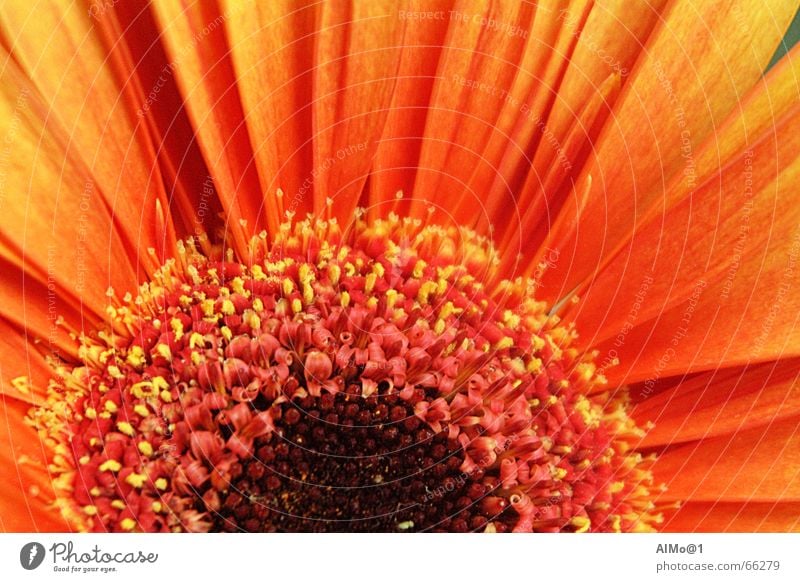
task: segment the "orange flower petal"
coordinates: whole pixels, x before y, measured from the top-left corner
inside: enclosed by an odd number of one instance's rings
[[[373,171],[371,175],[370,205],[392,199],[399,190],[411,197],[413,190],[428,110],[428,106],[437,77],[437,71],[450,24],[449,12],[453,9],[454,0],[410,0],[401,10],[406,10],[410,13],[430,13],[437,16],[406,24],[402,43],[403,49],[395,86],[383,133],[377,146]],[[397,201],[395,207],[403,216],[408,214],[409,202],[407,197],[404,201]]]
[[[712,265],[727,276],[727,271],[720,269],[716,260],[709,260],[707,247],[693,270],[687,263],[688,255],[693,249],[688,243],[684,246],[686,234],[682,228],[673,222],[679,213],[669,213],[675,204],[683,200],[685,210],[685,180],[679,180],[671,189],[664,203],[665,208],[652,214],[647,221],[643,218],[633,238],[610,259],[608,265],[596,276],[578,308],[582,335],[596,343],[618,334],[623,328],[646,320],[678,303],[686,297],[698,277],[708,275]],[[739,240],[743,227],[749,230],[757,217],[750,218],[745,201],[734,195],[722,197],[719,186],[726,186],[733,195],[747,186],[754,196],[769,196],[776,171],[774,142],[785,139],[784,135],[778,135],[779,127],[790,136],[794,133],[791,124],[780,121],[796,105],[800,87],[800,45],[772,71],[766,80],[758,84],[738,111],[724,124],[715,140],[711,140],[698,154],[697,174],[707,178],[693,198],[709,197],[708,203],[731,204],[741,218],[729,226],[733,239],[726,242],[734,248],[748,242],[749,235]],[[736,183],[722,183],[718,168],[737,164],[752,168]],[[717,252],[725,250],[725,242],[712,231],[696,238],[712,240]],[[754,164],[755,158],[746,153],[747,144],[753,149],[760,142],[760,158],[771,162]],[[791,161],[791,155],[782,150],[780,159],[785,165]],[[658,280],[649,285],[646,277],[657,272]],[[670,275],[678,267],[683,278],[675,278]],[[719,216],[720,225],[724,216],[716,207],[712,213]],[[667,250],[673,238],[675,250],[671,253]],[[728,263],[734,256],[728,256],[724,258]],[[771,214],[766,224],[772,224]],[[746,249],[742,248],[735,254],[740,254]]]
[[[800,137],[796,130],[800,107],[796,108],[775,125],[775,133],[767,132],[761,140],[729,162],[720,175],[705,182],[691,196],[639,228],[634,240],[637,252],[622,253],[604,270],[572,314],[581,332],[581,342],[597,345],[603,359],[613,353],[622,363],[607,372],[610,379],[629,383],[650,378],[800,355],[800,342],[788,341],[800,333],[796,319],[800,303],[800,294],[789,292],[798,275],[794,266],[798,252],[800,208],[792,203],[800,167]]]
[[[659,527],[660,531],[668,532],[753,533],[765,533],[769,532],[784,533],[800,531],[800,503],[698,503],[693,502],[685,504],[677,510],[666,513],[664,523]]]
[[[253,157],[253,148],[249,138],[226,38],[225,21],[227,17],[217,9],[216,2],[195,2],[188,6],[178,1],[152,3],[170,61],[161,75],[174,76],[180,89],[199,144],[213,177],[215,186],[225,213],[225,230],[237,252],[246,257],[250,234],[266,227],[264,202]],[[242,226],[242,220],[248,220],[247,229]],[[157,99],[148,105],[157,107]]]
[[[0,384],[0,397],[6,395],[28,403],[33,403],[39,401],[43,398],[51,372],[43,354],[34,343],[34,338],[32,334],[27,336],[16,327],[7,322],[4,318],[0,317],[0,376],[3,380]],[[23,377],[22,383],[15,387],[11,382]],[[50,345],[51,349],[58,351],[58,347]]]
[[[565,34],[579,38],[572,54],[568,54],[562,82],[552,96],[552,108],[538,131],[544,135],[537,145],[531,169],[519,193],[518,204],[524,211],[522,228],[512,233],[523,239],[527,248],[534,248],[556,216],[556,211],[566,193],[564,180],[585,160],[587,144],[596,140],[598,132],[608,117],[616,101],[620,87],[627,83],[633,68],[663,11],[667,0],[637,0],[628,2],[598,2],[593,4],[584,23],[573,7],[558,10],[557,15]],[[535,232],[539,240],[530,238]]]
[[[306,183],[304,192],[296,198],[313,168],[311,107],[314,63],[315,23],[320,8],[319,4],[281,1],[255,4],[242,11],[235,2],[225,2],[225,14],[231,15],[226,23],[238,88],[241,96],[246,125],[253,145],[270,228],[273,232],[284,218],[282,207],[288,207],[301,216],[313,208],[312,199],[313,189]],[[280,188],[289,196],[287,200],[279,201],[275,193]]]
[[[109,46],[105,29],[95,24],[86,8],[78,4],[54,0],[36,4],[23,2],[5,3],[0,11],[0,28],[14,56],[27,76],[32,80],[46,105],[48,123],[59,126],[67,140],[63,142],[69,154],[89,169],[94,180],[92,196],[92,217],[101,200],[107,205],[115,219],[115,229],[131,251],[131,258],[152,273],[164,259],[164,248],[171,245],[172,232],[167,209],[167,199],[146,129],[132,114],[137,105],[132,87],[120,84],[119,79],[128,78],[121,66],[124,43]],[[60,220],[77,220],[81,213],[69,213],[62,207]],[[150,248],[158,250],[154,255],[146,251]],[[51,159],[60,164],[62,156]]]
[[[444,16],[449,20],[449,30],[441,56],[429,105],[413,196],[412,212],[422,216],[431,201],[440,221],[470,227],[487,233],[495,218],[486,205],[487,191],[494,180],[504,181],[495,168],[502,154],[510,147],[508,132],[521,120],[530,127],[535,125],[533,119],[521,117],[520,107],[529,103],[533,88],[542,77],[547,78],[549,71],[531,68],[551,54],[551,47],[541,45],[533,38],[537,32],[558,27],[555,23],[555,15],[528,3],[486,3],[456,2],[452,11]],[[513,188],[506,182],[498,196],[508,211],[513,205]],[[543,20],[542,28],[530,30],[541,13]],[[503,218],[514,220],[513,215]],[[517,160],[521,153],[517,147]]]
[[[656,447],[729,434],[745,428],[757,427],[796,414],[800,407],[800,362],[795,359],[762,364],[743,369],[723,370],[704,373],[644,401],[637,405],[632,414],[640,427],[652,422],[654,426],[638,446],[643,447]],[[631,387],[633,391],[644,390],[643,385]]]
[[[314,168],[314,211],[321,214],[328,198],[333,199],[333,214],[346,222],[352,221],[352,211],[358,203],[372,165],[391,101],[401,55],[402,35],[406,22],[398,18],[397,2],[390,0],[381,0],[367,3],[327,3],[323,5],[316,42],[316,59],[314,73],[313,132]]]
[[[661,206],[639,219],[640,225],[662,214],[684,199],[698,184],[702,184],[715,176],[726,165],[748,146],[766,138],[777,139],[776,127],[780,119],[790,112],[795,105],[800,94],[800,45],[797,46],[762,78],[716,132],[714,138],[707,141],[694,158],[695,181],[690,184],[682,173],[673,178]],[[602,289],[610,283],[615,288],[613,301],[621,304],[621,299],[639,291],[639,280],[630,281],[628,276],[621,284],[631,283],[632,288],[618,294],[616,288],[620,282],[616,278],[620,273],[609,274],[613,269],[606,267],[605,272],[601,270],[592,285],[592,294],[603,293]],[[620,247],[615,253],[608,253],[608,262],[620,261],[620,256],[635,260],[642,255],[638,251],[641,247],[636,237],[639,233],[636,229],[632,234],[633,238]],[[621,315],[616,307],[608,310],[610,316]],[[558,220],[563,221],[568,218],[562,214]],[[602,301],[612,301],[607,295]],[[559,240],[551,235],[549,240]],[[629,268],[627,272],[633,272],[634,268]]]
[[[88,306],[82,313],[80,303],[68,291],[57,285],[54,275],[55,271],[51,269],[50,281],[36,273],[24,273],[14,261],[10,262],[0,257],[0,317],[7,327],[9,334],[28,338],[24,340],[33,348],[39,351],[67,359],[78,356],[76,343],[69,334],[86,325],[93,325],[100,321],[99,314],[95,314]],[[16,342],[18,338],[7,337],[7,341]],[[102,300],[108,299],[103,293]]]
[[[51,480],[46,468],[48,463],[44,448],[35,431],[22,421],[30,405],[0,394],[0,472],[4,476],[0,489],[0,531],[9,532],[59,532],[72,531],[70,525],[53,505],[55,494]],[[0,381],[4,382],[8,380],[0,374]]]
[[[708,439],[671,448],[659,456],[653,466],[654,481],[666,484],[667,490],[657,498],[658,502],[686,501],[771,502],[779,501],[792,502],[800,501],[800,426],[796,415],[770,424],[724,436]]]
[[[749,89],[757,82],[796,11],[796,3],[787,1],[765,4],[759,0],[719,0],[700,4],[673,3],[644,49],[644,58],[638,62],[626,87],[576,184],[579,193],[591,182],[588,204],[567,236],[553,242],[561,252],[563,267],[545,272],[542,299],[555,302],[593,274],[604,257],[629,236],[639,216],[652,206],[661,204],[668,181],[685,170],[691,175],[695,153],[715,132]],[[579,200],[570,199],[562,210],[570,217],[578,216]]]
[[[197,142],[172,70],[175,63],[169,60],[160,38],[161,34],[149,7],[133,2],[115,2],[112,9],[103,3],[103,14],[96,19],[98,24],[109,30],[109,35],[117,42],[128,47],[130,53],[124,68],[130,72],[130,83],[136,88],[142,121],[147,124],[152,142],[158,145],[156,153],[170,203],[170,213],[174,221],[177,239],[182,239],[205,232],[213,237],[221,224],[222,208],[209,172]]]
[[[116,231],[118,222],[83,165],[65,147],[69,140],[54,124],[45,123],[48,113],[38,94],[11,60],[7,59],[0,85],[0,131],[9,138],[13,151],[0,193],[3,203],[0,215],[0,261],[3,267],[3,301],[0,312],[20,326],[35,327],[33,334],[45,336],[50,325],[44,322],[46,315],[70,317],[83,310],[89,320],[97,320],[108,300],[106,291],[110,285],[120,291],[135,287],[136,275],[132,265],[139,261],[131,255]],[[67,323],[77,327],[81,321],[73,320]]]

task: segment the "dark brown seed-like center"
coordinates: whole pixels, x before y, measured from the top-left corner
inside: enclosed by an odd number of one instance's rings
[[[403,531],[470,531],[484,528],[492,516],[481,510],[481,501],[487,494],[487,487],[479,482],[483,475],[463,473],[460,469],[464,461],[462,446],[448,438],[446,429],[436,434],[413,414],[413,400],[430,398],[420,389],[411,401],[404,401],[395,394],[377,394],[364,398],[359,387],[354,385],[349,391],[306,398],[297,403],[284,403],[281,407],[281,417],[272,436],[257,439],[255,456],[233,468],[231,487],[216,513],[214,529],[226,531],[340,532]]]

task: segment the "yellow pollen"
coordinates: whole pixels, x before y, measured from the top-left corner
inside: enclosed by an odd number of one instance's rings
[[[113,365],[109,365],[107,369],[112,378],[117,379],[122,379],[125,377],[117,366]]]
[[[109,412],[109,413],[113,413],[117,412],[118,408],[117,404],[113,401],[111,400],[106,400],[104,406],[105,410]]]
[[[314,297],[314,293],[313,288],[309,283],[304,283],[303,288],[303,299],[306,304],[312,304]]]
[[[117,421],[117,427],[120,432],[128,436],[132,436],[135,434],[135,430],[131,424],[125,421]]]
[[[510,348],[514,346],[514,340],[510,337],[505,337],[498,341],[496,345],[496,349],[501,350]]]
[[[195,349],[199,347],[204,348],[205,346],[205,338],[200,334],[196,332],[193,332],[190,337],[189,341],[189,345],[191,349]]]
[[[350,295],[347,291],[343,291],[341,294],[341,299],[340,299],[342,307],[346,308],[347,307],[349,306],[350,302]]]
[[[221,312],[226,315],[232,315],[236,313],[235,307],[232,301],[227,299],[222,302],[221,308]]]
[[[143,398],[152,394],[153,386],[152,382],[147,381],[143,381],[132,385],[130,389],[132,395],[137,398]]]
[[[396,302],[398,298],[398,292],[394,289],[388,289],[386,292],[387,303],[387,307],[390,309],[394,308]]]
[[[145,483],[147,478],[144,474],[132,473],[125,478],[125,482],[135,488],[141,488]]]
[[[141,346],[135,345],[130,349],[126,358],[127,363],[136,369],[140,369],[144,365],[145,361],[145,355],[144,351]]]
[[[134,406],[134,412],[140,416],[142,417],[146,417],[149,415],[149,411],[147,407],[142,404],[138,404]]]
[[[89,516],[93,516],[97,515],[98,511],[95,505],[88,505],[83,507],[83,510],[85,514]]]
[[[176,340],[180,340],[184,334],[184,328],[183,324],[180,320],[176,318],[172,318],[170,321],[170,325],[175,335]]]
[[[156,488],[160,490],[166,490],[168,483],[166,479],[162,477],[156,479],[154,483]]]
[[[527,371],[533,374],[539,374],[543,368],[543,362],[538,358],[531,358],[531,359],[526,366]]]
[[[200,306],[202,311],[205,317],[209,318],[214,316],[214,304],[213,300],[208,299],[201,301]]]
[[[117,460],[110,459],[102,463],[99,467],[100,472],[117,472],[121,469],[121,465]]]
[[[167,360],[171,360],[172,356],[170,348],[166,344],[160,343],[156,345],[156,352],[162,357]]]
[[[592,521],[588,518],[583,516],[576,516],[571,519],[571,524],[578,529],[576,529],[576,533],[584,533],[589,530]]]
[[[315,276],[310,266],[304,263],[299,266],[298,271],[298,276],[299,280],[303,283],[307,283],[314,280]]]
[[[11,381],[13,387],[23,394],[30,394],[30,383],[28,377],[22,376],[15,378]]]
[[[244,319],[247,324],[252,328],[250,329],[256,330],[260,329],[261,325],[261,318],[253,312],[248,310],[245,314]]]
[[[434,293],[438,289],[438,285],[432,281],[425,281],[420,287],[418,294],[418,300],[422,305],[428,304],[430,295]]]
[[[375,284],[377,280],[377,275],[374,273],[368,273],[365,278],[365,285],[364,289],[365,293],[370,293],[373,291]]]
[[[337,285],[339,282],[341,274],[341,268],[336,264],[331,264],[328,268],[328,277],[332,285]]]
[[[136,527],[136,523],[133,519],[129,518],[124,518],[120,523],[120,525],[123,529],[127,531],[131,531]]]
[[[153,448],[150,442],[146,441],[140,441],[137,447],[140,452],[147,457],[152,456],[153,452]]]
[[[235,277],[231,282],[231,286],[235,293],[246,296],[247,292],[244,286],[244,282],[241,277]]]
[[[167,390],[169,387],[169,383],[165,379],[160,376],[157,376],[151,380],[153,383],[153,387],[157,390]]]
[[[521,318],[510,310],[506,310],[503,314],[503,319],[506,324],[511,328],[515,328],[519,326],[521,322]]]
[[[251,268],[251,274],[254,279],[260,281],[266,280],[268,278],[260,265],[253,265]]]

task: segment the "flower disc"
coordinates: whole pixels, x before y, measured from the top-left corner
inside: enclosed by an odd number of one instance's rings
[[[333,220],[287,223],[273,242],[255,238],[246,261],[192,240],[139,293],[109,308],[108,328],[82,340],[81,365],[58,364],[46,404],[33,410],[31,418],[53,449],[53,468],[60,474],[61,510],[80,528],[96,531],[646,531],[657,517],[647,499],[650,476],[643,459],[628,446],[642,434],[628,417],[623,394],[608,394],[590,358],[569,347],[574,334],[534,298],[535,281],[496,279],[491,245],[473,233],[432,227],[393,216],[369,224],[360,218],[344,233]]]

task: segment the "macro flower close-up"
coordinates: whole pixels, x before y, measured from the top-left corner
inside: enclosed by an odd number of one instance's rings
[[[800,530],[800,203],[800,53],[784,41],[799,4],[781,0],[517,0],[152,0],[4,0],[0,13],[0,532],[787,532]]]

